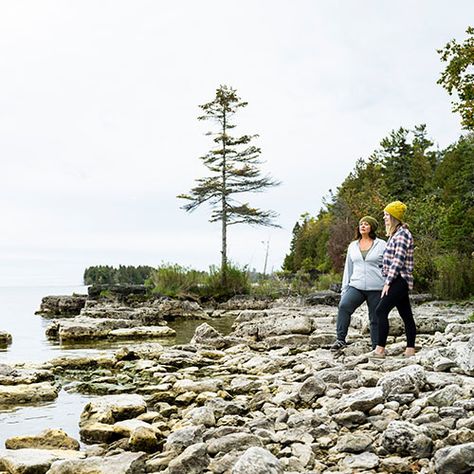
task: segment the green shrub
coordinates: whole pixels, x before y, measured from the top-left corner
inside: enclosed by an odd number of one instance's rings
[[[452,253],[439,256],[435,259],[435,264],[438,275],[434,285],[435,294],[440,298],[449,299],[462,299],[474,294],[474,261],[472,257]]]
[[[249,294],[251,285],[246,267],[241,269],[230,263],[228,263],[227,267],[225,284],[223,283],[221,270],[215,266],[211,266],[204,282],[203,286],[200,290],[200,296],[208,298],[213,298],[219,300],[224,300],[237,295]]]
[[[200,290],[200,286],[205,282],[205,273],[184,267],[177,264],[163,264],[153,271],[149,280],[153,287],[153,292],[172,297],[194,294],[198,294]]]
[[[342,280],[342,276],[340,274],[331,272],[331,273],[324,274],[319,277],[315,284],[315,289],[320,290],[326,290],[330,289],[331,285],[334,284],[340,284]]]
[[[290,288],[292,294],[300,296],[304,296],[310,294],[314,289],[314,281],[310,274],[311,273],[306,272],[302,270],[298,270],[295,275],[291,282]]]
[[[270,276],[270,277],[262,279],[257,282],[251,286],[250,294],[259,297],[265,297],[269,298],[274,299],[288,295],[290,291],[290,287],[288,283],[281,279],[275,276]]]

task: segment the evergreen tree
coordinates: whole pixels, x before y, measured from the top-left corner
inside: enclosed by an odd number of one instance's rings
[[[224,85],[217,88],[214,100],[200,106],[204,114],[198,119],[215,122],[218,127],[218,131],[207,133],[214,137],[215,148],[200,158],[210,172],[211,176],[196,180],[198,184],[188,193],[177,196],[190,202],[182,207],[185,211],[192,211],[204,203],[208,202],[213,210],[211,215],[210,222],[221,222],[222,245],[221,250],[221,271],[222,281],[225,285],[227,268],[227,228],[231,225],[242,223],[269,226],[278,226],[272,222],[277,213],[270,211],[266,211],[252,207],[248,203],[237,200],[235,196],[250,192],[261,192],[280,183],[268,176],[262,176],[260,169],[261,162],[259,158],[262,150],[251,143],[257,135],[232,136],[230,132],[236,126],[232,121],[233,116],[242,108],[249,104],[238,97],[236,90]]]

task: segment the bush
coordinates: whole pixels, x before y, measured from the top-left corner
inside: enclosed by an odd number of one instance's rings
[[[236,295],[249,294],[251,285],[246,267],[241,269],[230,263],[227,266],[226,279],[226,283],[223,285],[221,270],[215,266],[211,266],[208,275],[206,276],[204,284],[200,292],[200,296],[222,300],[228,299]]]
[[[315,287],[318,290],[329,290],[332,284],[340,284],[342,280],[342,276],[340,274],[331,272],[331,273],[324,274],[320,276],[316,282]]]
[[[180,296],[184,296],[192,294],[198,294],[200,290],[200,286],[204,283],[206,274],[202,272],[191,269],[175,264],[163,264],[151,273],[150,281],[153,287],[153,292],[172,297]]]
[[[289,284],[283,280],[275,276],[271,276],[263,279],[252,285],[250,291],[251,295],[259,297],[265,297],[273,299],[289,295],[290,289]]]
[[[435,259],[435,265],[438,273],[438,277],[434,285],[434,289],[437,296],[446,299],[462,299],[474,294],[474,261],[472,257],[453,253],[440,256]]]

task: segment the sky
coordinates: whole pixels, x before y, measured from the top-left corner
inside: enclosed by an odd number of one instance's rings
[[[158,265],[170,262],[202,270],[220,262],[220,224],[208,222],[210,209],[204,206],[190,214],[182,210],[177,195],[188,192],[206,171],[199,158],[213,147],[206,133],[214,125],[197,120],[200,105],[213,100],[217,88],[224,83],[234,88],[249,105],[235,116],[236,133],[259,134],[255,144],[262,148],[262,171],[283,182],[279,187],[244,197],[251,205],[277,211],[279,228],[231,226],[228,238],[230,260],[262,272],[268,248],[267,272],[280,269],[291,240],[292,227],[303,213],[317,214],[330,190],[336,190],[360,158],[367,158],[393,129],[426,123],[429,135],[440,149],[456,141],[462,132],[459,117],[451,112],[451,98],[437,82],[443,67],[436,51],[453,38],[462,41],[474,13],[472,0],[252,0],[176,0],[172,1],[114,0],[0,0],[0,285],[80,284],[85,267],[93,265]]]

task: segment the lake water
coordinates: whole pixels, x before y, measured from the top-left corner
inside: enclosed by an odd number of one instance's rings
[[[74,293],[87,294],[87,286],[38,286],[36,287],[0,287],[0,329],[8,332],[12,335],[13,343],[6,348],[0,348],[0,363],[29,362],[39,363],[64,355],[94,353],[103,350],[113,350],[124,346],[128,342],[101,342],[88,345],[61,345],[46,338],[45,331],[50,321],[34,313],[39,309],[42,297],[49,295],[70,295]],[[4,410],[0,409],[0,448],[4,448],[4,441],[13,436],[35,434],[47,428],[62,428],[71,436],[79,440],[79,418],[84,406],[91,397],[66,392],[62,390],[55,401],[33,406],[25,406]],[[164,345],[182,344],[188,342],[194,333],[194,329],[203,321],[188,321],[169,323],[177,332],[177,337],[154,340]],[[224,333],[229,332],[232,320],[213,320],[212,325]]]

